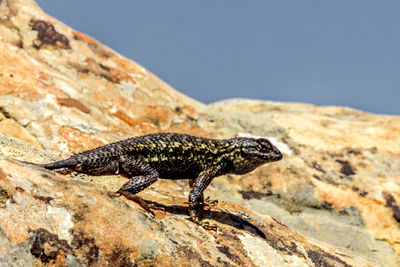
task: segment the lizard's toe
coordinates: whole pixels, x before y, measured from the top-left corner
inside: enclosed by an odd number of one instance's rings
[[[204,206],[202,207],[207,207],[207,210],[211,209],[211,208],[216,206],[218,204],[218,200],[211,200],[211,199],[208,195],[205,200],[204,200],[202,204]]]
[[[124,190],[119,189],[115,194],[119,194],[119,196],[123,195],[124,196],[128,199],[135,202],[140,205],[140,206],[154,217],[155,217],[155,215],[153,211],[152,212],[153,205],[149,204],[144,200],[139,197]]]
[[[216,225],[212,224],[211,224],[208,222],[202,222],[198,225],[200,226],[207,230],[217,231],[218,229],[218,227]]]

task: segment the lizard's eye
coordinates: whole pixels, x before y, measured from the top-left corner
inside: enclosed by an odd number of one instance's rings
[[[260,145],[259,147],[258,145],[258,150],[262,152],[266,152],[270,151],[270,148],[266,146],[262,145]]]
[[[259,142],[258,147],[257,147],[259,151],[263,152],[267,152],[273,149],[272,148],[272,147],[270,143],[266,140],[261,140],[263,141]]]

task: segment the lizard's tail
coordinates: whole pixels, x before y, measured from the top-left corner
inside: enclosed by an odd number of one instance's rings
[[[54,170],[68,168],[72,168],[77,165],[76,159],[72,158],[68,158],[68,159],[58,161],[50,163],[39,165],[45,168],[50,170]]]

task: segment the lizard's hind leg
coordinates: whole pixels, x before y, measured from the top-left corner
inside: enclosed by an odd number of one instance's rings
[[[119,193],[126,196],[127,195],[134,195],[139,192],[146,188],[152,184],[157,181],[158,175],[152,174],[148,174],[150,175],[144,175],[133,177],[119,189],[117,193]]]
[[[133,158],[127,158],[129,159],[124,159],[120,161],[121,171],[127,175],[131,179],[121,187],[118,192],[128,192],[133,195],[141,191],[149,186],[153,183],[156,182],[159,177],[158,171],[146,163],[137,160]]]
[[[143,208],[148,211],[154,215],[150,208],[148,204],[141,199],[135,195],[155,182],[156,182],[159,177],[159,173],[148,165],[144,163],[140,163],[133,159],[129,159],[122,162],[121,165],[121,169],[124,173],[130,177],[130,180],[121,187],[115,194],[123,195],[127,198],[136,202]]]

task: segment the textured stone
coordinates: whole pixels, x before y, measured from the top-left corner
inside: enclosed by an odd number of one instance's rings
[[[30,143],[39,148],[42,148],[41,144],[37,141],[37,139],[33,136],[22,126],[15,121],[11,119],[10,119],[5,118],[0,120],[0,133],[10,135]]]
[[[206,106],[179,93],[139,65],[125,58],[82,33],[73,30],[45,14],[30,0],[0,1],[0,262],[5,265],[32,266],[89,266],[147,266],[151,265],[180,266],[399,266],[400,245],[400,151],[400,117],[377,115],[339,107],[319,107],[303,104],[237,100],[225,101]],[[188,181],[161,180],[137,195],[156,207],[154,218],[136,203],[112,194],[127,180],[119,176],[60,175],[18,160],[40,163],[50,162],[93,147],[132,136],[161,131],[179,132],[208,137],[223,138],[241,135],[267,136],[286,154],[282,161],[264,166],[245,176],[226,175],[215,179],[205,193],[220,202],[203,216],[219,227],[218,232],[207,231],[191,222],[187,213]]]

